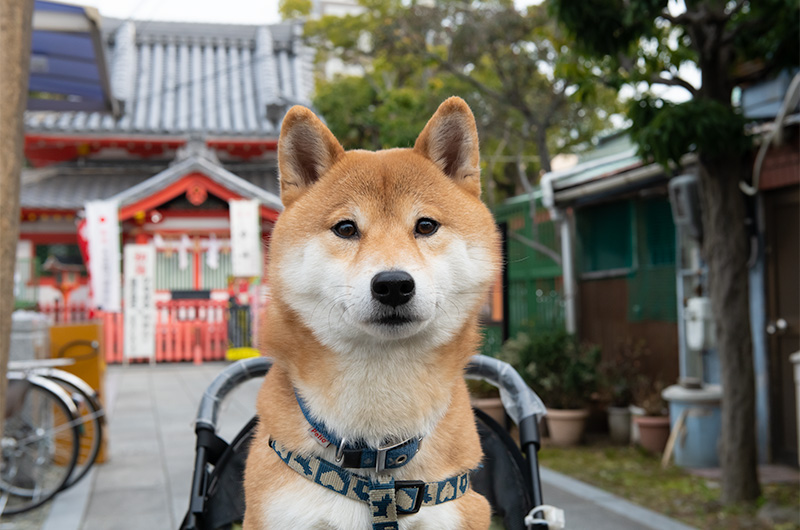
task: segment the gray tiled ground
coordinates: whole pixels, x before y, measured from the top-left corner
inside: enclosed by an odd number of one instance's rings
[[[200,398],[208,385],[227,364],[213,363],[200,366],[185,364],[161,365],[154,367],[143,365],[110,368],[108,376],[109,394],[115,393],[109,412],[109,434],[110,462],[98,468],[81,530],[149,530],[177,528],[187,509],[192,475],[195,437],[193,423]],[[254,413],[254,402],[260,381],[252,381],[235,390],[224,402],[220,422],[222,436],[230,440]]]

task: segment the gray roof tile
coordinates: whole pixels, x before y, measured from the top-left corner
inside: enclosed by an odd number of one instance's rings
[[[215,136],[275,137],[283,114],[289,106],[296,103],[310,105],[310,95],[313,88],[313,54],[301,43],[299,27],[293,23],[262,26],[180,23],[153,21],[126,21],[104,18],[103,26],[110,62],[110,73],[113,96],[123,103],[123,114],[117,118],[97,113],[75,112],[26,112],[26,126],[28,131],[62,133]]]

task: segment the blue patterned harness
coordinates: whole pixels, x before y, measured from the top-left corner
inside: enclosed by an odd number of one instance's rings
[[[270,440],[270,445],[281,460],[298,473],[309,480],[339,494],[370,505],[372,509],[372,530],[398,530],[397,516],[417,513],[421,507],[437,505],[463,496],[469,489],[470,476],[468,472],[437,482],[409,481],[396,481],[390,476],[379,476],[375,480],[358,475],[315,456],[304,456],[289,450],[275,440]]]

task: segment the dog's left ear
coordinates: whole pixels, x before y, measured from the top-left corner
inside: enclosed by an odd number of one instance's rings
[[[449,177],[469,192],[480,197],[479,140],[474,116],[465,101],[458,97],[451,97],[442,103],[416,140],[414,150],[432,161]]]

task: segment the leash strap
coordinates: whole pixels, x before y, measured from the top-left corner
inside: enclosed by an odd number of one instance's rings
[[[375,449],[371,448],[359,443],[351,444],[338,438],[321,423],[316,421],[312,416],[306,404],[295,389],[295,397],[304,416],[315,432],[314,437],[322,443],[322,440],[335,446],[340,449],[340,454],[337,454],[337,462],[346,468],[374,468],[379,474],[386,469],[394,469],[399,468],[406,464],[415,456],[419,449],[422,439],[416,437]]]
[[[381,476],[373,480],[355,474],[332,463],[315,456],[303,456],[294,451],[289,450],[275,440],[271,440],[270,445],[281,460],[293,470],[309,480],[346,497],[369,504],[372,509],[372,518],[373,530],[398,530],[397,516],[417,513],[421,507],[436,505],[462,497],[469,489],[470,474],[468,472],[437,482],[409,481],[396,481],[390,476]]]

